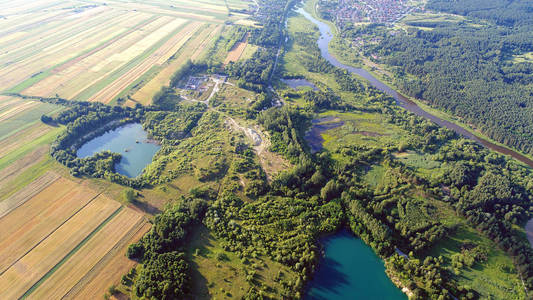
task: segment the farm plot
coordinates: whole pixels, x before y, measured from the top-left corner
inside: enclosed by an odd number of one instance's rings
[[[1,108],[0,115],[0,141],[8,137],[34,125],[40,121],[40,117],[44,114],[49,114],[60,110],[62,108],[56,105],[24,100],[16,98],[6,97],[4,100],[0,99],[0,105],[5,105]]]
[[[138,59],[132,59],[133,62],[139,61],[139,63],[128,64],[128,69],[125,68],[96,84],[97,88],[100,85],[105,84],[105,86],[96,93],[90,96],[87,100],[92,101],[98,101],[108,103],[116,97],[121,92],[132,83],[139,78],[155,65],[166,60],[175,53],[174,49],[180,44],[181,37],[178,34],[181,29],[180,25],[184,23],[182,19],[178,19],[161,28],[146,39],[142,40],[137,49],[148,49],[134,56]],[[85,96],[78,96],[77,98],[84,100]],[[92,87],[87,88],[92,91]],[[149,49],[146,45],[150,45]]]
[[[231,62],[235,62],[239,60],[248,44],[247,42],[248,36],[246,36],[244,40],[244,41],[236,43],[228,54],[224,62],[224,66]]]
[[[41,123],[37,123],[25,130],[11,135],[9,139],[0,140],[0,157],[3,157],[9,153],[16,151],[20,147],[27,144],[32,142],[53,130],[53,127]]]
[[[99,196],[70,218],[52,233],[25,254],[0,275],[0,298],[5,299],[9,299],[18,298],[22,296],[33,286],[38,282],[57,265],[96,229],[101,224],[116,211],[120,208],[120,204],[105,197]]]
[[[143,104],[149,104],[155,94],[160,90],[162,86],[168,86],[172,75],[175,71],[189,59],[195,59],[205,50],[207,45],[220,30],[221,26],[219,25],[207,25],[201,29],[197,28],[195,32],[189,35],[186,42],[176,54],[176,56],[163,66],[161,71],[153,78],[135,93],[132,98]]]
[[[218,30],[223,22],[229,21],[236,22],[247,18],[247,8],[252,2],[240,1],[204,0],[200,1],[180,0],[171,2],[159,0],[125,2],[113,0],[93,0],[89,1],[59,0],[55,2],[39,1],[28,2],[17,0],[0,6],[4,18],[0,18],[0,85],[4,92],[19,93],[26,95],[48,97],[59,96],[66,99],[97,101],[108,103],[128,93],[132,88],[136,91],[164,68],[168,60],[184,48],[204,25],[209,24],[209,28]],[[188,58],[194,58],[200,55],[208,41],[203,39],[200,46],[188,53]]]
[[[5,226],[0,236],[0,273],[2,273],[10,266],[41,241],[45,237],[49,235],[72,216],[96,197],[97,193],[86,188],[78,187],[74,182],[61,178],[56,181],[44,189],[35,196],[25,202],[23,198],[21,202],[9,201],[14,204],[22,204],[17,208],[15,208],[12,212],[0,219],[0,226]]]
[[[58,299],[64,296],[81,294],[92,295],[90,299],[101,298],[111,281],[117,283],[123,274],[136,263],[126,258],[125,254],[129,244],[138,240],[151,228],[141,213],[129,208],[122,207],[121,204],[104,196],[97,190],[90,188],[84,181],[76,182],[60,176],[53,172],[48,172],[16,193],[0,202],[0,225],[3,229],[0,233],[0,299],[11,299],[25,297],[44,299]],[[92,285],[90,289],[84,288],[88,284]]]
[[[118,285],[122,276],[135,266],[136,262],[129,259],[125,256],[125,254],[129,245],[138,241],[150,230],[151,226],[149,223],[146,223],[136,231],[135,230],[133,237],[122,245],[122,249],[117,247],[118,251],[105,262],[101,261],[99,264],[101,268],[93,268],[92,276],[87,276],[84,285],[82,280],[63,297],[65,299],[98,299],[106,292],[111,284]]]
[[[61,177],[53,172],[48,172],[32,182],[24,189],[15,194],[8,198],[0,202],[0,219],[12,210],[31,198],[40,192],[40,191],[48,186]]]
[[[40,96],[49,96],[57,94],[65,98],[71,98],[85,88],[104,77],[127,62],[128,53],[128,49],[141,41],[153,31],[164,24],[168,19],[152,17],[144,14],[129,14],[118,24],[108,24],[104,23],[97,26],[106,34],[104,41],[94,47],[86,52],[52,68],[48,73],[48,77],[33,85],[23,91],[24,94]],[[137,47],[129,51],[130,55],[135,51],[144,50]]]
[[[30,31],[32,35],[30,39],[21,38],[14,41],[7,46],[1,48],[3,55],[0,56],[0,63],[3,67],[0,70],[0,86],[5,89],[21,83],[27,79],[31,85],[31,82],[40,78],[51,68],[65,61],[67,61],[79,55],[96,44],[101,43],[99,32],[103,29],[101,26],[110,20],[117,18],[124,13],[107,9],[103,9],[95,8],[79,14],[79,18],[73,19],[67,19],[67,16],[63,16],[63,19],[50,25],[48,30],[44,32],[39,32],[38,28],[32,28],[35,32]]]
[[[102,260],[110,253],[116,245],[130,240],[131,237],[145,222],[142,215],[131,209],[124,209],[118,214],[101,229],[56,271],[31,293],[28,298],[33,299],[60,299],[66,294],[89,273]]]

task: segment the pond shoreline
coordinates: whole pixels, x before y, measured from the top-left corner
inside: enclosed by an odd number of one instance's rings
[[[131,178],[135,178],[142,174],[144,170],[152,161],[154,157],[161,147],[158,143],[154,143],[154,140],[149,138],[147,133],[143,128],[141,123],[134,120],[122,120],[118,122],[112,122],[92,132],[84,137],[85,142],[82,144],[79,143],[76,152],[76,156],[81,159],[94,156],[94,155],[103,151],[108,151],[119,154],[121,158],[119,162],[115,163],[115,172]]]
[[[346,226],[341,226],[338,230],[318,237],[319,247],[319,255],[317,267],[304,289],[304,299],[346,299],[356,297],[362,299],[406,299],[407,297],[393,282],[387,272],[383,261],[374,251],[371,247],[367,245]]]

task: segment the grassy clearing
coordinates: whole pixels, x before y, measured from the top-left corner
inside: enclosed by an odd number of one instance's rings
[[[449,14],[443,13],[419,12],[420,13],[413,13],[409,15],[404,18],[399,22],[395,24],[395,27],[400,29],[407,30],[410,28],[415,28],[421,30],[430,30],[434,29],[431,26],[444,22],[452,22],[456,23],[464,21],[465,17],[458,15]],[[430,26],[423,26],[417,24],[426,24]]]
[[[370,169],[365,175],[365,181],[371,186],[375,188],[379,186],[385,173],[385,169],[383,166],[377,165],[373,165]]]
[[[435,169],[441,166],[441,163],[434,160],[428,155],[421,154],[413,151],[409,151],[406,155],[396,155],[395,157],[404,164],[417,169],[423,169],[430,170]]]
[[[488,260],[481,264],[477,263],[471,268],[462,269],[459,274],[454,275],[460,284],[471,286],[481,294],[481,298],[489,299],[489,294],[498,299],[525,299],[525,295],[523,289],[522,284],[516,272],[511,259],[491,241],[481,235],[476,231],[465,224],[461,224],[456,232],[444,240],[438,243],[428,254],[435,256],[442,255],[445,259],[446,265],[453,272],[451,265],[451,257],[455,254],[461,252],[461,246],[468,242],[472,242],[477,245],[482,245],[489,249]]]
[[[239,60],[243,60],[244,61],[251,58],[256,51],[257,51],[259,47],[255,45],[247,44],[246,48],[245,48],[240,57]]]
[[[188,245],[186,253],[188,258],[192,263],[193,270],[192,274],[193,284],[192,293],[199,299],[212,299],[239,298],[245,294],[250,287],[257,285],[266,285],[270,293],[264,296],[271,296],[275,297],[282,288],[275,279],[280,270],[284,277],[294,281],[295,277],[288,268],[265,257],[260,257],[247,261],[243,260],[233,253],[224,250],[225,241],[215,237],[204,226],[200,226],[192,235],[190,244]],[[256,272],[252,280],[247,279],[247,274],[253,271]]]
[[[343,126],[327,131],[323,138],[328,137],[323,144],[324,148],[332,152],[345,146],[356,144],[373,146],[390,145],[397,145],[401,138],[405,139],[408,134],[403,130],[393,125],[386,123],[381,114],[359,112],[341,113],[331,111],[319,114],[320,117],[331,116],[335,116],[344,122]]]

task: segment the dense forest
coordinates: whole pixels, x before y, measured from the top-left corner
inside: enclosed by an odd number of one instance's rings
[[[377,55],[379,61],[397,67],[396,80],[403,90],[411,96],[428,101],[432,105],[446,110],[462,118],[467,123],[473,125],[491,138],[529,154],[533,154],[533,98],[530,87],[533,82],[533,61],[515,59],[517,55],[527,54],[533,51],[533,14],[530,1],[509,1],[505,0],[483,1],[476,0],[458,1],[432,0],[428,2],[427,8],[437,12],[447,12],[470,17],[473,21],[408,22],[411,27],[406,31],[395,31],[393,35],[384,30],[379,30],[380,26],[369,28],[373,33],[384,38],[381,42],[365,51],[367,55]],[[362,32],[351,27],[343,35],[348,38],[354,38]]]

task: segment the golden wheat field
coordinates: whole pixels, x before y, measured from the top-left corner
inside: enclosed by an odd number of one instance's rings
[[[97,274],[107,267],[107,261],[115,261],[115,267],[121,270],[132,266],[133,262],[118,258],[124,256],[126,250],[124,246],[140,238],[139,231],[146,230],[146,221],[142,213],[124,206],[82,183],[73,181],[49,172],[1,203],[7,204],[0,219],[0,225],[5,229],[0,234],[0,299],[14,299],[22,297],[41,299],[58,299],[70,293],[74,288],[82,290],[86,284],[94,282]],[[120,273],[112,273],[103,284],[108,285],[110,280],[117,282],[120,277]]]
[[[149,103],[148,97],[152,96],[153,85],[166,81],[169,65],[175,68],[178,63],[171,63],[173,56],[181,51],[189,59],[197,57],[207,44],[203,40],[198,41],[195,37],[218,32],[225,22],[245,22],[249,16],[240,12],[229,13],[228,9],[244,11],[252,1],[240,0],[225,1],[219,0],[138,1],[98,0],[29,1],[17,0],[0,3],[0,92],[45,97],[59,97],[69,99],[110,103],[125,95],[129,89],[149,84],[148,88],[136,95],[140,103]],[[163,70],[165,74],[152,83],[144,77],[153,78]]]

